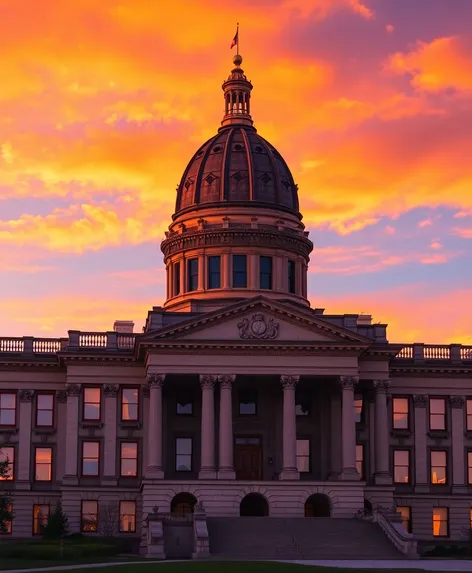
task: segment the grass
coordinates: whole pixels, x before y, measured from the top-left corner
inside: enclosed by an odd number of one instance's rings
[[[6,558],[0,559],[0,571],[19,569],[30,569],[32,570],[40,568],[78,565],[119,562],[124,562],[149,561],[145,558],[134,556],[120,556],[116,557],[108,557],[101,559],[98,557],[92,557],[87,559],[73,560],[36,560],[28,559]],[[114,568],[110,567],[105,569],[99,568],[93,570],[101,573],[111,573]],[[119,568],[119,573],[125,573],[125,566]],[[90,571],[93,569],[85,569],[86,572]]]

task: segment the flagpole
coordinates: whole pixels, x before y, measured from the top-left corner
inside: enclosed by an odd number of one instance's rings
[[[237,24],[237,55],[239,55],[239,21]]]

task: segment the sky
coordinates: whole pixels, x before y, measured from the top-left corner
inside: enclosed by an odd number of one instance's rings
[[[160,244],[174,211],[176,189],[186,165],[197,148],[218,130],[223,113],[222,82],[232,68],[230,44],[239,20],[243,68],[253,83],[252,114],[259,133],[277,147],[288,163],[299,187],[301,212],[314,245],[309,274],[309,296],[312,306],[330,313],[372,313],[374,322],[387,323],[390,342],[472,343],[472,0],[240,0],[236,3],[217,0],[100,0],[0,0],[0,311],[2,336],[66,336],[67,330],[110,331],[115,319],[134,319],[138,333],[150,308],[164,303],[165,277]]]

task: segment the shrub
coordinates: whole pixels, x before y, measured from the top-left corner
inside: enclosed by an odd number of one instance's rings
[[[43,534],[45,538],[54,539],[59,539],[67,535],[68,531],[68,520],[67,516],[64,512],[60,501],[58,501],[55,508],[54,512],[49,515],[47,523],[43,530]]]

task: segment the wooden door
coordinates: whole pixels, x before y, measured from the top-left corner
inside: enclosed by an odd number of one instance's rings
[[[236,479],[241,480],[258,480],[262,479],[262,458],[260,445],[235,444],[235,465]]]

